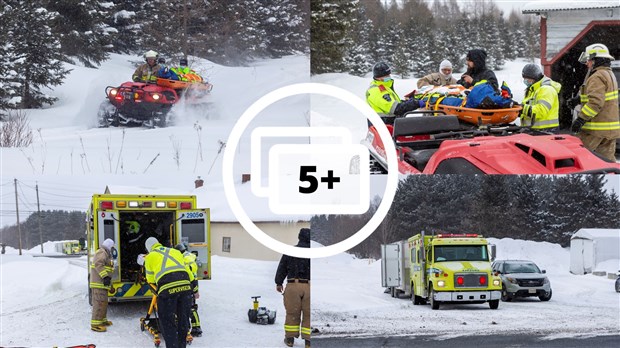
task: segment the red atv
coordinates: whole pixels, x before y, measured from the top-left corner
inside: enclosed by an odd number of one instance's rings
[[[460,124],[456,116],[423,116],[395,118],[393,125],[387,125],[396,147],[398,159],[398,169],[401,174],[528,174],[611,173],[620,174],[620,163],[609,162],[586,149],[577,137],[565,134],[557,135],[532,130],[528,128],[511,125],[496,126],[488,125],[480,129],[468,129]],[[387,173],[386,151],[375,127],[370,126],[365,142],[371,152],[371,173]]]
[[[170,120],[172,106],[183,98],[191,105],[204,105],[208,104],[205,100],[213,86],[208,83],[192,83],[158,78],[157,83],[131,82],[125,82],[118,87],[108,86],[105,91],[107,99],[100,106],[98,117],[100,127],[127,125],[133,125],[151,127],[165,127]]]
[[[125,125],[142,125],[150,127],[164,127],[167,121],[167,117],[173,104],[177,102],[179,98],[178,94],[174,89],[160,86],[156,84],[145,83],[141,82],[125,82],[118,87],[108,86],[105,91],[107,99],[101,104],[98,116],[99,126],[103,127]]]

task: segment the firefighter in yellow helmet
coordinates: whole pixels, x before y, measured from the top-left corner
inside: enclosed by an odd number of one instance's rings
[[[108,238],[102,243],[100,248],[97,250],[90,266],[89,286],[91,291],[92,303],[91,331],[102,332],[108,331],[106,327],[112,325],[112,322],[107,319],[108,293],[111,283],[111,278],[113,271],[112,249],[115,244],[113,240]]]
[[[144,56],[146,63],[139,66],[135,71],[132,77],[134,82],[140,82],[155,83],[157,82],[158,72],[161,67],[157,62],[158,54],[157,52],[150,50],[144,54]]]
[[[145,243],[148,254],[143,258],[147,281],[155,286],[157,290],[157,305],[161,331],[167,347],[186,347],[187,334],[189,330],[189,321],[191,302],[193,291],[192,283],[195,279],[192,273],[186,265],[182,255],[177,249],[164,247],[155,237],[149,237]]]
[[[180,243],[175,246],[175,249],[179,250],[183,255],[185,263],[190,269],[195,279],[193,285],[194,295],[192,298],[190,319],[191,325],[191,335],[199,338],[202,334],[200,319],[197,311],[198,307],[196,300],[200,298],[199,293],[197,277],[198,266],[197,261],[197,256],[188,250],[185,244]]]
[[[571,131],[577,134],[586,148],[615,163],[616,139],[620,138],[620,126],[618,96],[618,83],[610,67],[611,61],[615,58],[609,54],[609,50],[605,45],[598,43],[588,46],[579,58],[579,62],[586,65],[589,71],[585,82],[580,91],[580,98],[581,104],[576,107],[574,111],[575,118],[571,127]]]

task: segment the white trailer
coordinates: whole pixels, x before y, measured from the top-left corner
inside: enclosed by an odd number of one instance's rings
[[[381,266],[382,286],[387,288],[392,297],[399,297],[404,293],[406,297],[411,295],[409,265],[408,252],[409,248],[406,240],[396,242],[394,243],[381,245]]]

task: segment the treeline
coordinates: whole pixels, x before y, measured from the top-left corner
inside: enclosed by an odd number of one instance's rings
[[[451,61],[456,72],[464,67],[466,51],[475,48],[484,48],[488,54],[487,63],[491,69],[500,69],[506,60],[518,57],[537,58],[540,54],[540,37],[539,20],[537,16],[520,14],[514,11],[505,18],[493,0],[467,1],[461,9],[456,0],[436,0],[432,2],[421,0],[391,1],[389,5],[384,5],[382,0],[362,0],[358,1],[336,0],[311,1],[311,72],[315,74],[333,72],[347,72],[361,77],[369,72],[376,61],[385,61],[393,67],[393,72],[404,77],[421,77],[432,72],[437,72],[441,61],[446,58]]]
[[[192,55],[208,59],[221,64],[239,65],[255,58],[273,58],[309,50],[309,0],[191,0],[3,0],[0,4],[0,91],[0,111],[12,108],[34,108],[53,103],[56,99],[46,93],[45,88],[61,84],[67,72],[62,62],[79,63],[87,67],[95,67],[108,58],[110,53],[142,53],[148,50],[154,50],[169,58]]]
[[[28,217],[24,222],[20,222],[22,249],[30,249],[40,244],[41,236],[44,243],[48,241],[69,240],[77,240],[80,238],[86,238],[86,213],[79,211],[49,210],[45,210],[40,212],[40,217],[41,235],[39,228],[39,214],[35,212]],[[16,248],[19,246],[19,233],[17,225],[0,228],[0,240],[7,245]]]
[[[550,242],[568,246],[573,233],[582,228],[620,228],[620,201],[616,192],[610,192],[605,189],[606,176],[601,175],[543,176],[513,176],[435,175],[431,176],[411,176],[400,182],[394,201],[386,218],[373,234],[350,252],[360,257],[380,257],[380,245],[406,239],[420,232],[478,233],[486,237],[519,239]],[[375,199],[367,213],[363,215],[314,216],[311,220],[313,240],[328,245],[344,240],[360,229],[370,218],[378,206],[380,199]]]

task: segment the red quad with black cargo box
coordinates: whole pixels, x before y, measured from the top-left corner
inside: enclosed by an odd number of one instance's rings
[[[512,125],[496,126],[488,125],[479,129],[469,129],[462,127],[456,116],[411,116],[394,119],[394,125],[387,125],[395,145],[398,158],[398,169],[401,174],[580,174],[620,174],[620,164],[607,161],[585,148],[579,138],[566,134],[550,134]],[[387,173],[386,151],[375,127],[371,126],[364,142],[371,152],[371,172],[376,174]]]

